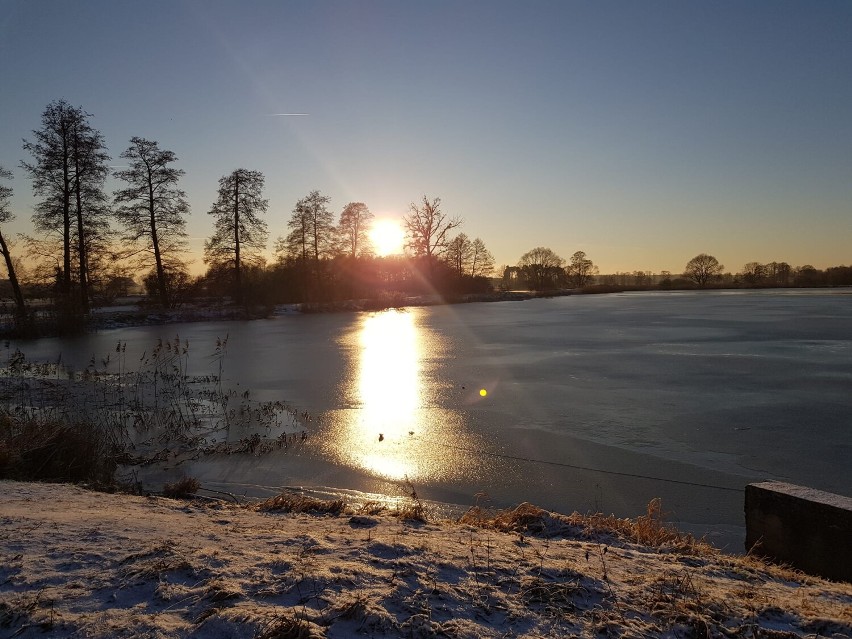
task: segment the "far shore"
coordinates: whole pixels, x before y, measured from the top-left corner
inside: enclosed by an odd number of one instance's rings
[[[88,330],[103,330],[111,328],[194,322],[263,319],[297,313],[372,312],[395,308],[491,302],[520,301],[579,295],[601,295],[623,293],[687,293],[733,291],[833,291],[852,288],[848,286],[820,287],[812,289],[767,287],[745,288],[740,287],[674,288],[655,288],[631,286],[591,285],[582,288],[556,289],[539,291],[529,290],[498,291],[449,295],[409,295],[394,293],[378,298],[349,299],[324,302],[299,302],[270,305],[256,305],[240,306],[225,300],[200,300],[190,301],[169,309],[164,309],[148,303],[146,296],[138,295],[119,298],[113,304],[93,308],[85,323]],[[8,339],[19,337],[11,314],[0,320],[0,335]],[[39,331],[37,325],[23,337],[52,336],[53,332],[48,326]]]

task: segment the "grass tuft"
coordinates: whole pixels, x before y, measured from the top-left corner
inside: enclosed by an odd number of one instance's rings
[[[258,639],[311,639],[315,637],[323,636],[323,634],[315,632],[310,622],[304,619],[298,614],[280,616],[269,624],[257,635]]]
[[[190,497],[197,493],[201,486],[198,479],[184,475],[177,481],[173,483],[166,483],[163,487],[163,496],[171,498],[185,498]]]
[[[322,500],[292,493],[283,493],[256,504],[252,508],[264,512],[275,511],[299,513],[328,514],[338,515],[344,511],[346,505],[343,499],[333,500]]]

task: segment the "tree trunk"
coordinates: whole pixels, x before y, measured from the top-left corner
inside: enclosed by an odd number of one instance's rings
[[[156,266],[158,293],[161,305],[165,308],[169,308],[169,298],[165,274],[160,251],[158,233],[156,222],[153,184],[151,175],[149,170],[148,175],[148,185],[149,199],[148,203],[151,234]]]
[[[71,191],[72,191],[69,165],[70,161],[70,152],[68,148],[68,133],[64,119],[61,125],[63,165],[63,270],[61,281],[61,295],[63,305],[67,307],[70,301],[71,291]]]
[[[24,300],[20,286],[17,278],[9,249],[1,231],[0,234],[0,251],[4,257],[8,273],[10,283],[13,290],[13,294],[16,304],[18,318],[23,318],[26,314],[26,309]]]
[[[89,310],[89,298],[87,266],[84,225],[83,220],[83,209],[81,187],[80,172],[79,139],[75,127],[74,138],[75,186],[77,227],[78,235],[78,244],[79,278],[81,310],[83,314],[87,314]]]
[[[234,204],[234,235],[235,257],[235,301],[240,304],[243,300],[240,255],[240,239],[239,226],[240,222],[239,217],[239,196],[240,190],[239,177],[238,173],[235,177]]]

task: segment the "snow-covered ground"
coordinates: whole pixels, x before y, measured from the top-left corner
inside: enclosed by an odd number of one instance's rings
[[[0,482],[0,636],[5,637],[413,637],[658,637],[852,637],[852,585],[832,583],[761,563],[754,558],[730,556],[702,548],[640,545],[584,525],[582,518],[557,516],[527,505],[487,525],[444,521],[416,521],[370,506],[328,514],[285,512],[211,501],[189,501],[99,493],[72,486]]]

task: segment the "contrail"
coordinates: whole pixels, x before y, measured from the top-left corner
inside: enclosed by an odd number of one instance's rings
[[[271,114],[267,115],[271,117],[288,116],[306,116],[311,115],[308,113],[275,113]]]

